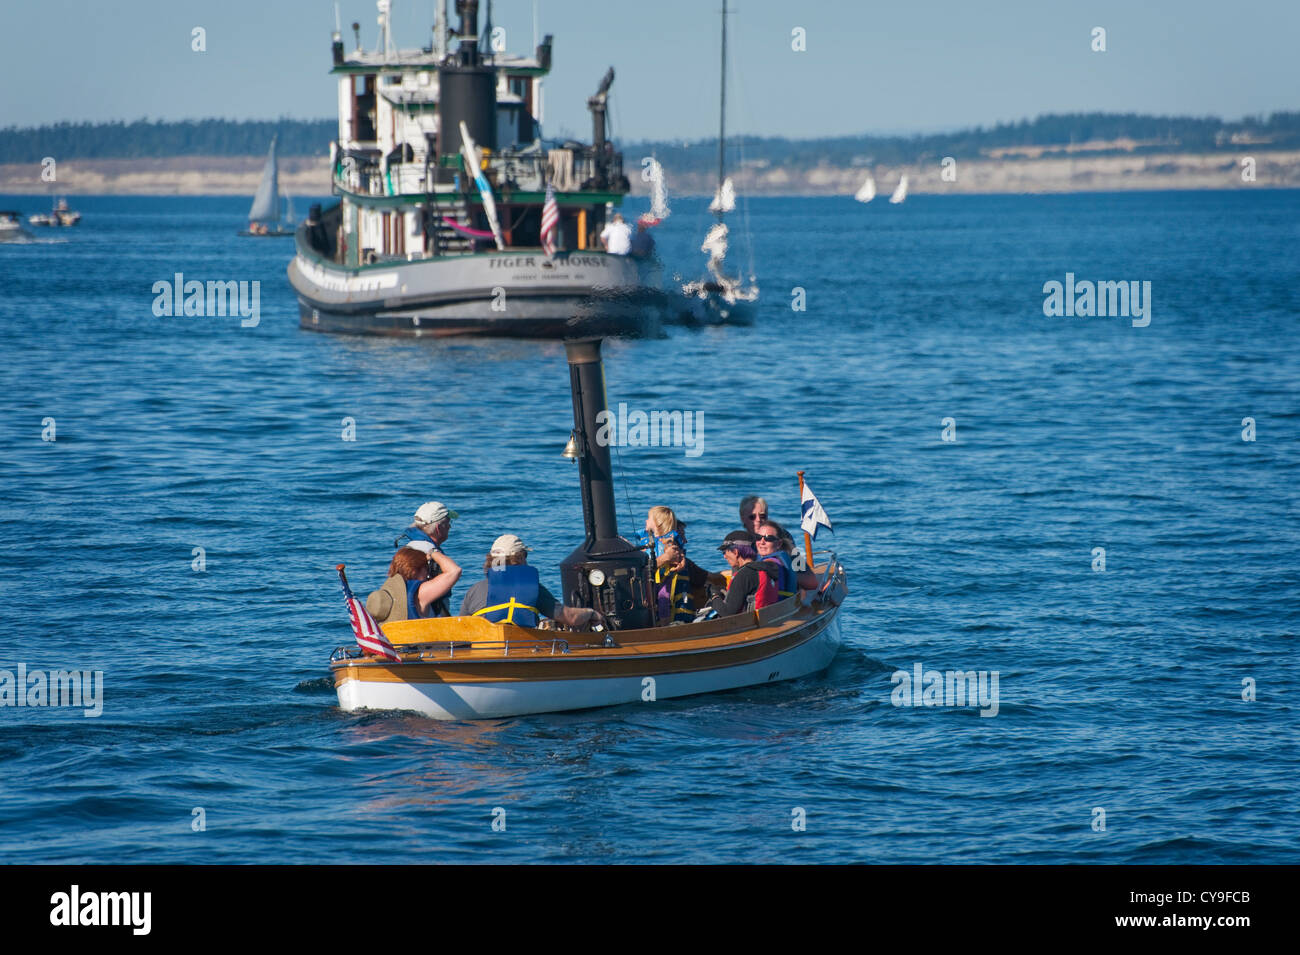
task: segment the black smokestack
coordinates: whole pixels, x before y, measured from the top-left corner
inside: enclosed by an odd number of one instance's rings
[[[597,420],[607,408],[600,339],[566,341],[577,444],[585,534],[584,542],[560,565],[565,605],[595,608],[604,614],[614,630],[653,626],[654,612],[647,554],[618,534],[609,444],[596,441],[600,428]]]
[[[599,430],[598,418],[607,408],[600,339],[566,342],[566,356],[569,364],[575,429],[581,454],[579,460],[582,489],[586,546],[590,549],[600,542],[619,540],[609,446],[595,441]]]
[[[460,19],[460,24],[458,34],[460,40],[458,52],[461,65],[472,66],[479,64],[477,28],[478,18],[478,0],[457,0],[456,8]]]

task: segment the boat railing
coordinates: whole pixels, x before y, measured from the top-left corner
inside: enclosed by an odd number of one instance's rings
[[[835,551],[827,549],[828,550],[812,551],[812,564],[811,568],[819,581],[819,591],[831,582],[841,569]],[[821,574],[817,574],[817,568],[820,563],[825,568]]]
[[[814,599],[827,600],[836,605],[844,596],[844,572],[835,552],[830,549],[812,552],[811,569],[818,580],[818,587]],[[824,568],[819,574],[817,569],[819,564]]]
[[[566,150],[552,150],[550,154],[536,150],[508,150],[490,154],[487,158],[487,176],[494,189],[503,194],[514,192],[543,193],[549,180],[559,192],[578,192],[588,189],[622,191],[623,156],[617,151],[599,157],[591,146]],[[376,154],[338,150],[334,171],[334,183],[337,188],[354,195],[383,197],[402,196],[423,196],[432,190],[431,167],[422,160],[384,164]],[[557,152],[566,153],[568,161],[555,165],[548,156]]]

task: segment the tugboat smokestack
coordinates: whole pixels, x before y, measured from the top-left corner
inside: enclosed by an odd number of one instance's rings
[[[457,0],[456,8],[460,19],[460,24],[458,33],[460,41],[459,48],[461,64],[466,66],[477,65],[478,61],[478,45],[477,28],[478,0]]]

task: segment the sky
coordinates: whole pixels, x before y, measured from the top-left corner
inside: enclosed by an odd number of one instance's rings
[[[1050,112],[1105,111],[1226,117],[1300,109],[1300,68],[1294,46],[1300,37],[1300,0],[1270,0],[1226,5],[1218,0],[892,0],[731,0],[728,132],[792,137],[941,131],[1022,119]],[[66,120],[336,118],[336,86],[328,75],[335,3],[327,0],[3,0],[5,54],[0,60],[0,126],[26,126]],[[492,21],[506,30],[507,49],[518,54],[532,49],[534,5],[543,32],[555,34],[553,71],[546,83],[546,136],[591,135],[585,104],[608,66],[616,67],[611,115],[616,139],[692,140],[717,136],[719,0],[495,0]],[[392,0],[397,45],[413,48],[427,43],[436,0]],[[339,4],[348,49],[353,19],[361,22],[364,46],[375,47],[378,32],[374,0],[342,0]],[[192,28],[206,30],[206,51],[191,50]],[[1106,29],[1106,52],[1092,51],[1094,27]],[[806,50],[791,49],[795,28],[804,30]]]

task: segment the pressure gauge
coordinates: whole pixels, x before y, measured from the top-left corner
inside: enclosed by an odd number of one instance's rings
[[[600,568],[590,570],[588,579],[592,586],[598,587],[604,584],[606,577],[604,573]]]

